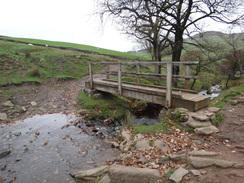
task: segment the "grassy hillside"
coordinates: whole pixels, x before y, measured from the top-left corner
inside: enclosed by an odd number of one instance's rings
[[[26,44],[22,44],[0,40],[0,85],[6,85],[11,83],[18,84],[24,82],[42,82],[47,79],[54,78],[79,78],[88,74],[88,62],[113,61],[121,61],[119,58],[96,54],[88,54],[80,52],[73,51],[47,47],[30,45]],[[95,69],[100,69],[97,65]]]
[[[27,43],[47,45],[50,46],[61,47],[65,47],[77,49],[90,51],[99,53],[103,54],[112,55],[123,57],[132,58],[139,58],[144,59],[140,56],[131,54],[125,52],[121,52],[107,49],[100,48],[92,46],[85,45],[72,43],[65,42],[61,42],[42,40],[36,39],[20,38],[8,37],[0,36],[0,39],[4,39],[18,41]]]

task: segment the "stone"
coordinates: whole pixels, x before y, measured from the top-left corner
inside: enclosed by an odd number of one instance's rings
[[[185,163],[187,161],[187,157],[186,153],[184,154],[180,154],[176,155],[178,154],[174,155],[171,155],[169,156],[170,160],[175,161],[179,161],[183,163]]]
[[[0,159],[4,158],[5,157],[11,153],[11,150],[7,149],[9,150],[4,150],[0,152]]]
[[[188,121],[189,117],[188,110],[183,108],[177,108],[173,110],[170,110],[169,118],[170,116],[170,118],[182,123]]]
[[[144,139],[137,141],[136,146],[137,149],[140,150],[145,150],[143,151],[147,150],[150,150],[149,141],[148,141]]]
[[[129,142],[131,137],[128,131],[124,129],[123,129],[121,133],[122,138],[126,140],[128,142]]]
[[[108,175],[106,175],[97,183],[111,183],[112,181]]]
[[[154,183],[162,179],[162,177],[159,171],[155,169],[143,168],[125,167],[126,166],[111,165],[113,166],[109,167],[109,172],[110,178],[116,182],[117,183]]]
[[[225,160],[213,159],[207,158],[195,157],[191,157],[191,156],[187,158],[187,161],[195,168],[203,168],[211,166],[215,166],[223,168],[229,168],[233,167],[235,163],[230,161]]]
[[[15,137],[16,136],[20,136],[21,134],[21,132],[14,132]]]
[[[130,161],[132,159],[131,155],[127,154],[121,154],[118,158],[118,160],[125,161]]]
[[[109,168],[108,166],[104,166],[100,167],[84,171],[78,171],[74,173],[71,173],[71,176],[76,179],[81,180],[85,183],[91,183],[96,181],[97,177],[102,176],[106,174],[108,172]]]
[[[233,167],[239,169],[244,169],[244,164],[236,163],[236,165],[235,163]]]
[[[0,113],[0,121],[7,121],[8,120],[7,115],[6,113]]]
[[[169,180],[171,180],[176,183],[180,183],[180,182],[185,175],[189,173],[189,171],[181,167],[177,169],[169,178]]]
[[[32,101],[31,104],[34,108],[35,107],[38,105],[35,101]]]
[[[212,107],[208,107],[207,110],[211,112],[218,113],[221,109],[220,108]]]
[[[154,141],[154,146],[163,151],[164,153],[167,149],[168,151],[168,146],[164,143],[161,141],[157,139],[158,140]]]
[[[238,100],[231,100],[230,103],[232,105],[237,105],[238,104]]]
[[[209,126],[207,127],[197,128],[193,131],[196,131],[194,132],[200,135],[210,135],[214,133],[218,133],[219,131],[219,129],[214,126]]]
[[[14,104],[10,101],[5,101],[7,102],[3,102],[1,105],[5,107],[14,107]]]
[[[192,118],[198,121],[205,122],[210,120],[210,118],[204,114],[198,113],[194,113],[193,115],[192,113]]]
[[[184,124],[186,124],[191,127],[194,128],[198,128],[211,126],[212,125],[211,122],[199,122],[192,119],[190,120],[189,120]]]
[[[85,115],[89,112],[85,109],[80,109],[82,110],[78,110],[77,113],[81,115]]]
[[[198,170],[190,170],[191,173],[195,176],[200,176],[201,174],[202,173]]]
[[[114,148],[119,148],[121,146],[116,142],[111,142],[111,146]]]
[[[25,112],[28,110],[24,107],[21,107],[22,111]]]
[[[215,152],[205,151],[201,151],[195,150],[188,153],[189,156],[217,156],[221,154],[222,153]]]

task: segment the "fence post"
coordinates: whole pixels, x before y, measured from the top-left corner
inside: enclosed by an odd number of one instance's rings
[[[190,80],[191,79],[187,78],[186,77],[185,82],[184,88],[186,89],[190,89]],[[191,72],[191,68],[190,65],[186,65],[186,76],[190,76]]]
[[[121,63],[119,63],[118,66],[118,94],[121,95],[122,95],[122,72]]]
[[[172,93],[172,62],[168,62],[167,65],[167,69],[166,84],[166,107],[171,107],[171,103],[172,99],[171,95]]]
[[[89,72],[90,82],[90,86],[92,90],[93,88],[93,76],[92,67],[92,63],[89,63]]]
[[[106,64],[106,79],[110,79],[109,68],[109,64]]]
[[[136,66],[136,72],[137,76],[136,74],[136,80],[137,84],[140,84],[140,77],[137,75],[140,74],[140,66],[139,61]]]

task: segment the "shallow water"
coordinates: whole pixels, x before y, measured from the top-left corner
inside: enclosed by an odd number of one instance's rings
[[[0,129],[0,152],[7,150],[11,150],[10,154],[0,159],[0,177],[7,179],[3,182],[9,182],[12,180],[17,183],[32,182],[48,182],[52,183],[56,182],[63,183],[75,182],[69,175],[72,171],[83,170],[106,164],[106,160],[112,159],[119,154],[111,148],[111,144],[89,134],[84,134],[81,129],[70,125],[73,121],[80,120],[71,114],[67,115],[58,113],[59,114],[53,114],[37,115],[22,121],[19,121],[12,125],[8,125]]]
[[[220,95],[221,90],[222,92],[220,85],[213,85],[215,86],[211,86],[210,89],[210,93],[208,93],[208,90],[204,90],[200,92],[199,93],[199,94],[209,96],[211,100],[212,100]]]

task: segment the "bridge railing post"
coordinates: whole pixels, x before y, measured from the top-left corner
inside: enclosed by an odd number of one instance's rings
[[[136,74],[136,80],[137,84],[140,84],[140,77],[138,76],[140,73],[140,66],[139,61],[136,65],[136,72],[137,76]]]
[[[190,78],[186,78],[185,81],[184,89],[185,88],[186,89],[190,89]],[[186,70],[185,74],[186,76],[190,76],[191,74],[191,69],[190,65],[186,65]]]
[[[122,95],[122,70],[121,63],[119,63],[118,66],[118,94],[121,95]]]
[[[106,64],[106,79],[110,79],[110,73],[108,72],[110,72],[109,68],[110,70],[109,65],[110,64]]]
[[[93,88],[93,74],[92,67],[92,63],[89,63],[89,72],[90,86],[92,90]]]
[[[171,98],[172,90],[172,62],[168,62],[167,64],[167,68],[166,83],[166,107],[171,107],[172,97]]]

